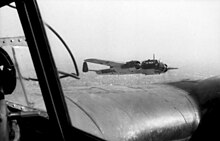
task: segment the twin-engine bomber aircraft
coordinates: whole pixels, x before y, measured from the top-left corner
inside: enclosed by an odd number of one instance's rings
[[[150,75],[164,73],[172,69],[178,69],[169,67],[165,64],[155,59],[155,57],[152,58],[154,59],[149,59],[142,62],[134,60],[124,63],[120,63],[111,61],[96,59],[88,59],[84,60],[83,67],[83,72],[93,71],[97,73],[98,74],[106,75],[110,75],[133,74],[141,74]],[[110,68],[109,69],[93,70],[89,70],[87,62],[110,66]]]

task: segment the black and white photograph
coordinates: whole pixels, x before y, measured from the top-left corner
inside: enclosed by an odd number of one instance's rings
[[[51,140],[58,141],[88,140],[97,141],[184,141],[219,140],[220,112],[220,0],[215,0],[0,0],[0,141],[47,141]]]

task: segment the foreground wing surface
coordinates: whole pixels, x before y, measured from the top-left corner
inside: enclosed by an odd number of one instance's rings
[[[111,61],[104,60],[98,59],[87,59],[83,61],[93,63],[104,65],[105,65],[113,67],[118,67],[124,64],[125,63],[119,63]]]
[[[91,87],[85,87],[77,88],[75,92],[65,93],[66,99],[73,125],[73,126],[83,130],[106,140],[119,141],[132,141],[155,140],[181,140],[189,138],[191,134],[197,127],[200,119],[199,114],[195,101],[190,97],[188,93],[176,88],[164,85],[151,85],[150,88],[145,89],[133,88],[129,88],[125,86],[115,86],[107,87],[103,86]]]

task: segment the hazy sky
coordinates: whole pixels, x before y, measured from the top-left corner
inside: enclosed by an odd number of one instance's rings
[[[80,66],[85,58],[97,58],[124,62],[130,60],[144,60],[152,57],[152,53],[156,54],[156,57],[167,64],[180,67],[189,66],[194,66],[220,69],[220,1],[208,0],[150,0],[63,0],[39,0],[39,4],[44,20],[57,30],[71,48]],[[10,36],[23,34],[19,24],[12,17],[16,17],[16,11],[5,7],[0,14],[0,26],[5,28],[0,31],[0,36]],[[48,32],[51,39],[51,44],[55,51],[58,60],[66,59],[59,48],[63,48],[52,33]]]

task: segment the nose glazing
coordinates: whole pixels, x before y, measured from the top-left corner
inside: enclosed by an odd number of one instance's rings
[[[164,64],[164,68],[163,70],[165,73],[168,69],[166,64]]]

